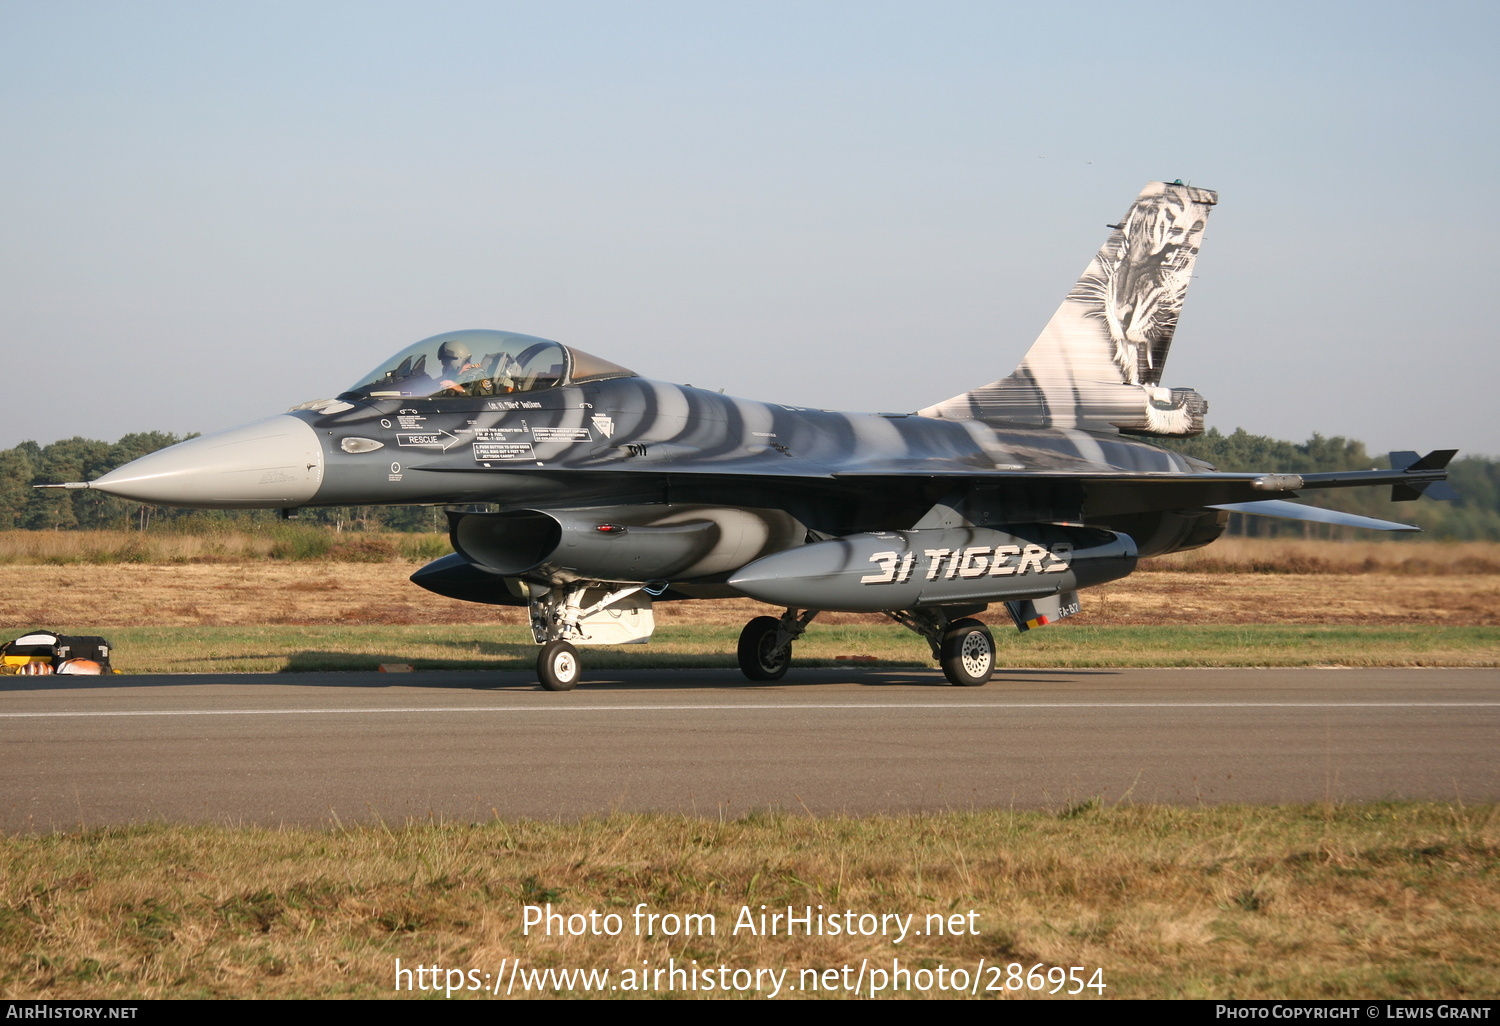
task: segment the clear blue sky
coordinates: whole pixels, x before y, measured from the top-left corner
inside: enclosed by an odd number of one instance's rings
[[[1495,269],[1499,7],[1491,3],[1056,4],[821,2],[103,2],[1,0],[0,330],[7,369],[0,442],[223,428],[338,392],[408,342],[454,328],[494,327],[556,338],[653,376],[781,402],[845,409],[913,410],[1008,373],[1143,183],[1178,178],[1221,192],[1164,383],[1195,387],[1210,400],[1209,424],[1301,440],[1315,431],[1364,438],[1374,449],[1451,447],[1500,455]]]

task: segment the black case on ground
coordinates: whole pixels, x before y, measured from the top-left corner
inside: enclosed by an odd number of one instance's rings
[[[0,650],[0,655],[8,655],[38,657],[50,657],[53,665],[57,666],[68,659],[78,658],[96,661],[105,673],[111,673],[109,641],[100,636],[69,636],[46,630],[35,630],[22,635],[23,638],[38,635],[47,635],[57,638],[54,645],[18,644],[19,639],[6,643]]]
[[[112,672],[110,661],[110,644],[105,638],[96,636],[67,636],[59,635],[54,660],[55,665],[69,659],[78,658],[96,661],[106,673]]]

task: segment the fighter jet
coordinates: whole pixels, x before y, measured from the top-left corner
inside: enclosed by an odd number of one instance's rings
[[[751,681],[779,680],[789,668],[793,643],[821,610],[879,612],[922,636],[953,685],[982,686],[996,668],[996,642],[978,615],[994,604],[1023,632],[1077,613],[1079,590],[1127,576],[1141,557],[1198,548],[1220,536],[1231,511],[1394,530],[1414,528],[1288,502],[1304,490],[1390,483],[1393,500],[1451,496],[1444,469],[1455,451],[1392,453],[1392,469],[1310,474],[1224,473],[1157,443],[1202,432],[1207,403],[1192,389],[1162,387],[1161,378],[1215,193],[1178,182],[1148,184],[1110,234],[1014,373],[914,413],[844,413],[748,400],[643,378],[625,367],[548,339],[494,330],[457,330],[419,341],[384,361],[335,398],[315,400],[255,423],[179,443],[77,486],[154,504],[210,508],[275,508],[383,504],[488,505],[488,512],[448,512],[453,552],[413,574],[415,584],[455,599],[528,608],[542,687],[569,691],[583,674],[577,646],[642,642],[651,635],[653,601],[746,596],[783,607],[781,615],[752,618],[739,637],[738,663]]]

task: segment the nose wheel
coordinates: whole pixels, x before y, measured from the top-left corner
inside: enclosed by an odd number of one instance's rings
[[[544,688],[551,691],[569,691],[575,687],[581,675],[581,661],[575,647],[567,641],[557,640],[544,644],[539,655],[537,665],[538,680]]]

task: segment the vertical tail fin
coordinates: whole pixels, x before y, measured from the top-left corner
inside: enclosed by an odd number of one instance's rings
[[[1147,185],[1077,282],[1015,371],[1008,377],[919,411],[921,415],[941,418],[994,420],[1033,425],[1167,435],[1190,435],[1202,432],[1207,403],[1194,390],[1161,388],[1160,381],[1210,209],[1217,201],[1216,193],[1179,183],[1155,183]]]

